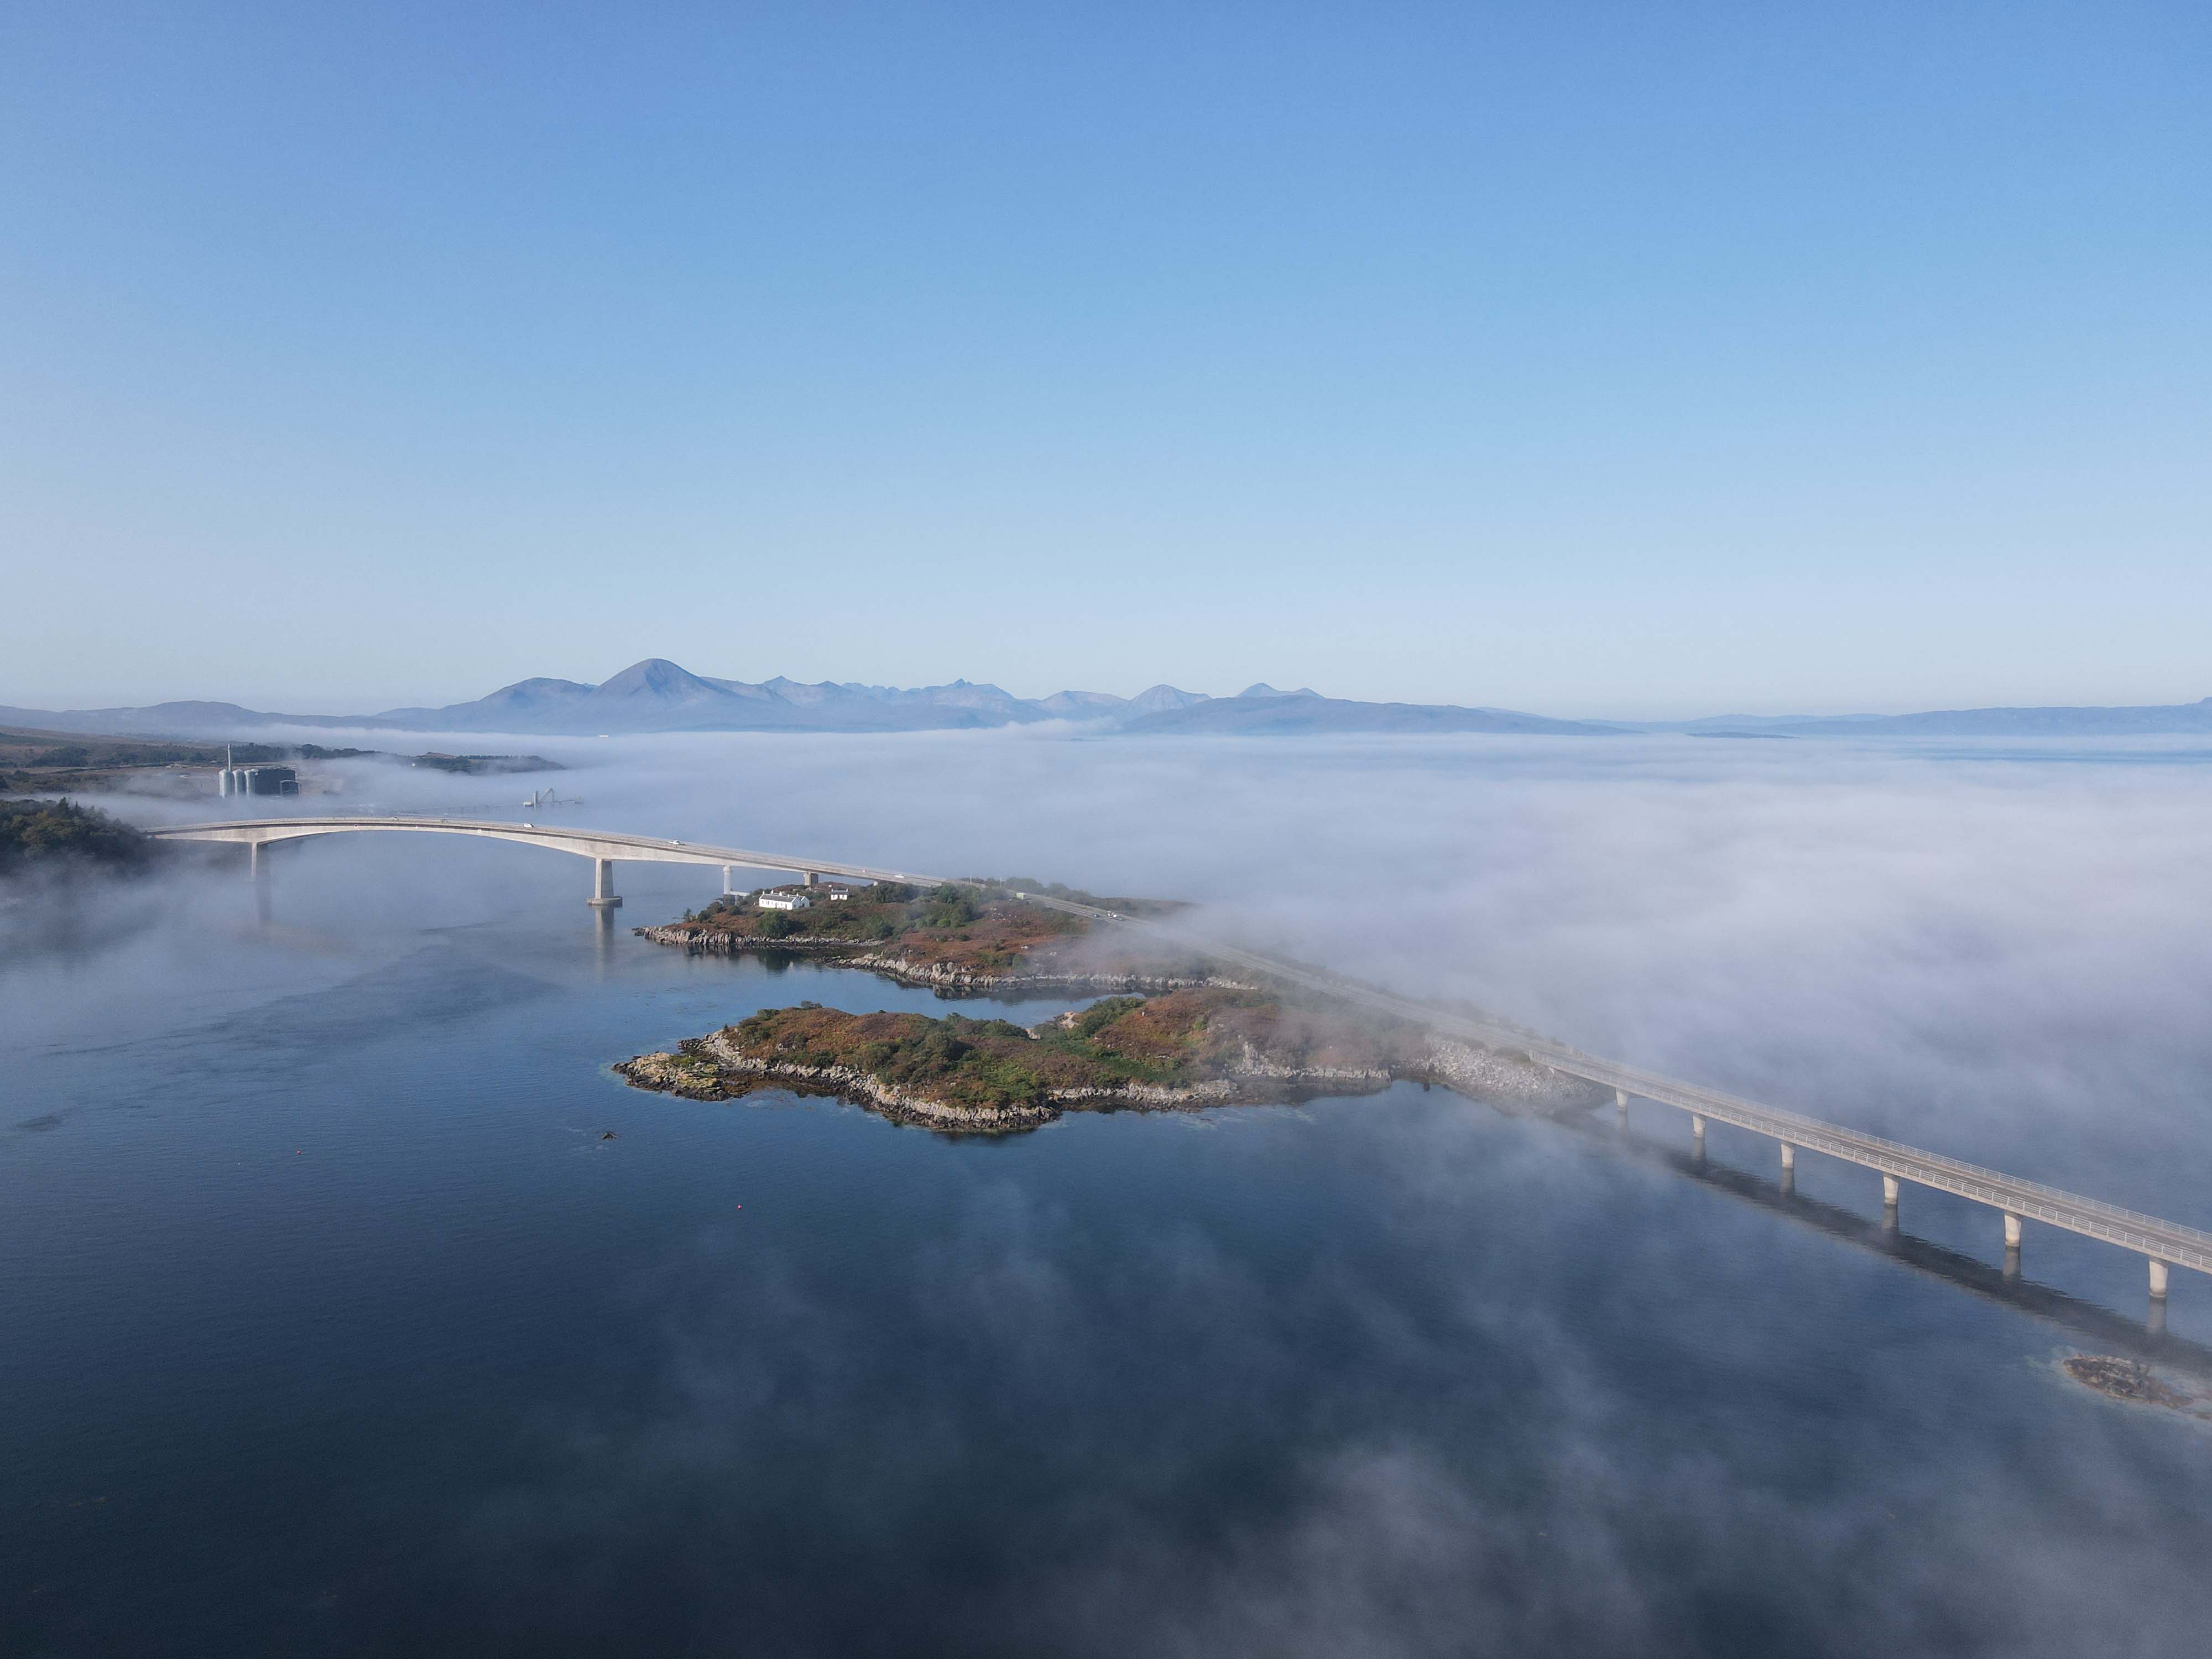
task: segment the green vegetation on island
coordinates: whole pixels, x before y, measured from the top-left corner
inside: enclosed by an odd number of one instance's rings
[[[1020,878],[935,886],[790,885],[727,896],[668,926],[635,930],[655,942],[696,951],[789,951],[934,989],[942,996],[1082,990],[1120,993],[1030,1029],[1001,1019],[885,1012],[852,1013],[811,1001],[762,1012],[665,1052],[636,1055],[613,1068],[635,1086],[697,1099],[729,1099],[765,1089],[840,1096],[896,1120],[954,1133],[1000,1133],[1034,1127],[1070,1109],[1183,1108],[1372,1092],[1401,1079],[1437,1085],[1514,1109],[1547,1112],[1588,1108],[1601,1092],[1506,1052],[1468,1043],[1320,992],[1231,979],[1198,947],[1143,924],[1186,908],[1176,902],[1110,897]]]
[[[77,805],[65,798],[58,801],[0,801],[0,876],[15,873],[34,865],[116,870],[140,868],[150,861],[155,844],[135,828],[97,809]]]
[[[673,923],[635,930],[653,942],[709,954],[769,950],[795,951],[852,962],[906,981],[952,989],[988,989],[1003,984],[1048,982],[1163,989],[1209,980],[1209,969],[1171,950],[1134,953],[1126,940],[1100,949],[1091,917],[1042,903],[1024,895],[1041,895],[1131,916],[1161,916],[1182,908],[1165,902],[1093,896],[1059,886],[1015,881],[947,884],[926,890],[898,883],[780,887],[720,899]]]
[[[890,1012],[857,1015],[811,1003],[763,1012],[670,1054],[643,1054],[616,1068],[635,1085],[699,1098],[728,1098],[768,1085],[855,1096],[891,1115],[943,1127],[992,1129],[1031,1127],[1071,1107],[1171,1106],[1280,1099],[1298,1094],[1371,1092],[1401,1076],[1425,1076],[1433,1070],[1432,1044],[1415,1026],[1340,1012],[1291,1007],[1270,993],[1206,986],[1152,997],[1114,996],[1030,1030],[1007,1021]]]

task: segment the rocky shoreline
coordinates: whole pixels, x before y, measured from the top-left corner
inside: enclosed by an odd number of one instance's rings
[[[951,1132],[1000,1133],[1036,1127],[1072,1109],[1173,1110],[1376,1092],[1401,1079],[1443,1088],[1509,1112],[1544,1115],[1588,1109],[1603,1092],[1514,1054],[1444,1037],[1413,1022],[1358,1013],[1330,1000],[1296,1001],[1226,973],[1201,956],[1145,957],[1027,915],[1019,903],[902,892],[883,905],[832,905],[827,921],[783,914],[765,933],[750,910],[721,908],[632,932],[652,944],[705,956],[785,951],[954,999],[982,996],[1097,996],[1101,1000],[1030,1030],[1004,1021],[846,1012],[811,1002],[762,1012],[667,1052],[636,1055],[613,1068],[633,1085],[702,1100],[729,1099],[770,1087],[842,1097],[896,1121]]]
[[[945,963],[918,963],[904,957],[871,950],[848,939],[820,935],[791,935],[772,940],[678,923],[632,928],[633,934],[653,943],[696,954],[731,956],[785,951],[821,957],[858,970],[871,972],[907,987],[930,989],[947,997],[1014,993],[1152,994],[1200,988],[1248,990],[1255,988],[1248,982],[1213,973],[1178,973],[1110,969],[1029,971],[977,969]]]
[[[1037,1103],[981,1105],[951,1103],[892,1085],[853,1067],[766,1060],[740,1051],[724,1032],[680,1042],[676,1051],[637,1055],[611,1068],[633,1086],[700,1101],[731,1100],[767,1089],[842,1098],[895,1121],[956,1133],[1006,1133],[1030,1130],[1055,1121],[1068,1110],[1188,1110],[1238,1104],[1284,1104],[1312,1098],[1376,1093],[1398,1081],[1419,1081],[1504,1110],[1553,1114],[1589,1109],[1601,1091],[1521,1060],[1449,1040],[1433,1039],[1420,1063],[1401,1066],[1298,1066],[1271,1063],[1249,1047],[1230,1075],[1182,1086],[1128,1082],[1111,1086],[1054,1089]]]
[[[719,1035],[681,1042],[677,1053],[641,1054],[611,1068],[634,1085],[699,1100],[732,1099],[767,1088],[838,1097],[866,1107],[892,1121],[957,1133],[1000,1133],[1036,1128],[1058,1119],[1068,1109],[1176,1110],[1237,1104],[1283,1103],[1321,1096],[1376,1092],[1395,1079],[1385,1070],[1259,1068],[1243,1075],[1177,1087],[1131,1082],[1111,1087],[1057,1089],[1036,1105],[958,1105],[896,1087],[851,1067],[767,1060],[738,1053]]]
[[[2062,1359],[2057,1369],[2074,1382],[2112,1400],[2175,1412],[2203,1423],[2212,1423],[2212,1397],[2199,1382],[2161,1376],[2149,1363],[2124,1356],[2075,1354]]]

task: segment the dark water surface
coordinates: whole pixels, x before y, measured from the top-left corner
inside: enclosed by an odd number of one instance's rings
[[[2079,1335],[1611,1144],[1409,1086],[1364,1099],[1188,1115],[1081,1115],[1015,1139],[949,1141],[826,1102],[690,1103],[624,1089],[608,1062],[778,1002],[940,1008],[930,997],[840,971],[694,960],[592,929],[570,896],[512,923],[387,927],[370,951],[301,934],[210,933],[198,976],[155,993],[96,974],[12,1036],[0,1138],[0,1648],[15,1654],[2202,1653],[2212,1637],[2212,1437],[2171,1415],[2087,1395],[2053,1370]],[[2140,1263],[2035,1235],[2035,1261],[2139,1318]],[[1927,1230],[1994,1262],[1984,1218],[1929,1199]],[[1872,1215],[1861,1177],[1807,1163],[1808,1189]],[[1765,1174],[1771,1151],[1715,1133],[1714,1155]],[[2197,1283],[2176,1275],[2176,1334],[2200,1337]]]

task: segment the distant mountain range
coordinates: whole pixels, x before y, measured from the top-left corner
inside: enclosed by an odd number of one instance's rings
[[[1057,720],[1141,733],[1261,734],[1480,732],[1571,735],[1670,731],[1711,737],[1935,736],[1973,737],[2212,733],[2212,697],[2193,704],[2141,708],[1987,708],[1891,716],[1726,716],[1672,723],[1571,721],[1490,708],[1354,702],[1256,684],[1228,698],[1159,684],[1131,698],[1098,691],[1064,690],[1042,699],[1019,699],[996,686],[963,681],[912,690],[848,683],[801,684],[781,677],[759,683],[702,677],[664,659],[647,659],[598,685],[544,677],[519,681],[470,702],[355,715],[299,715],[251,710],[228,702],[174,702],[139,708],[55,711],[0,707],[0,722],[48,731],[159,735],[218,734],[269,726],[584,736],[693,731],[888,732],[986,727]]]
[[[1132,698],[1097,691],[1064,690],[1042,699],[1019,699],[994,685],[965,682],[910,690],[847,683],[802,684],[781,677],[759,683],[708,678],[664,659],[647,659],[597,685],[554,678],[526,678],[475,701],[439,708],[397,708],[367,715],[305,716],[260,712],[219,702],[166,702],[149,707],[59,712],[0,708],[0,722],[58,731],[118,732],[207,732],[276,725],[336,728],[384,727],[428,732],[498,732],[580,736],[686,731],[885,732],[985,727],[1060,720],[1143,732],[1274,732],[1361,731],[1602,732],[1614,728],[1504,711],[1425,705],[1359,703],[1255,684],[1233,698],[1217,698],[1161,684]]]

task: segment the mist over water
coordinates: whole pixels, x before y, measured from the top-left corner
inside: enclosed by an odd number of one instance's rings
[[[2067,1332],[1701,1186],[1594,1138],[1425,1091],[1188,1116],[1082,1115],[1012,1140],[949,1142],[826,1102],[686,1103],[620,1088],[606,1064],[779,1002],[942,1009],[928,996],[837,970],[682,958],[628,935],[713,895],[715,871],[623,865],[617,929],[596,928],[583,860],[509,846],[393,835],[280,848],[265,931],[235,862],[126,888],[28,897],[0,915],[5,1352],[0,1626],[24,1651],[1460,1652],[2197,1653],[2212,1621],[2212,1438],[2179,1419],[2086,1395],[2052,1370]],[[2203,1199],[2212,994],[2212,758],[2178,744],[2001,749],[1683,739],[1146,743],[1035,731],[885,738],[706,736],[549,744],[575,810],[521,809],[531,784],[349,764],[331,805],[571,823],[945,873],[1009,873],[1202,902],[1206,926],[1419,994],[1468,1000],[1587,1048],[2190,1222],[2212,1225]],[[2028,1273],[2139,1317],[2140,1259],[2031,1226]],[[1908,1188],[1907,1231],[1994,1262],[1994,1213]],[[1806,1157],[1800,1190],[1871,1214],[1875,1177]],[[2174,1274],[2172,1329],[2212,1341],[2212,1285]],[[1716,1127],[1712,1158],[1771,1174],[1771,1145]],[[1632,1133],[1680,1146],[1680,1115],[1644,1106]]]

